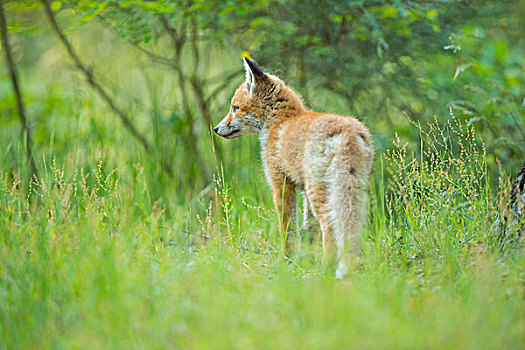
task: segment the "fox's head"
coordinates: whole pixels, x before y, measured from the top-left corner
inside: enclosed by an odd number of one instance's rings
[[[236,91],[231,101],[231,105],[228,115],[213,129],[218,135],[228,139],[234,138],[250,134],[257,134],[263,127],[270,112],[278,99],[279,94],[284,84],[278,77],[268,74],[254,61],[244,56],[243,62],[245,71],[246,79],[239,87]]]

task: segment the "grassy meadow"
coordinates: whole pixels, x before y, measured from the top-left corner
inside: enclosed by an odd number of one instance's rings
[[[119,106],[123,107],[152,143],[169,154],[174,174],[167,177],[155,155],[145,152],[78,72],[53,33],[15,40],[15,54],[20,55],[19,72],[28,114],[32,121],[38,174],[32,177],[17,118],[0,118],[0,348],[5,349],[281,349],[521,349],[525,347],[525,254],[523,243],[511,229],[505,235],[493,224],[505,209],[513,173],[504,166],[498,168],[475,127],[451,109],[420,123],[399,112],[394,119],[404,126],[405,134],[388,133],[381,120],[360,116],[375,134],[377,150],[369,190],[368,216],[361,243],[362,255],[352,261],[349,275],[340,280],[321,268],[322,248],[318,231],[312,245],[305,236],[296,238],[291,259],[282,259],[277,217],[263,173],[256,136],[220,141],[221,162],[216,161],[212,137],[204,127],[187,136],[176,133],[189,127],[173,106],[182,99],[174,73],[149,64],[145,53],[115,38],[112,32],[93,22],[78,30],[67,33],[84,60],[90,63]],[[226,70],[239,72],[211,103],[212,118],[218,122],[228,110],[230,96],[243,78],[240,52],[212,45],[205,76],[217,76]],[[1,68],[0,109],[15,116],[14,99],[6,68]],[[351,114],[342,101],[322,90],[312,101],[323,110]],[[204,178],[196,160],[201,159],[212,171]],[[192,65],[191,51],[181,57],[187,67]],[[195,150],[189,139],[196,136]]]

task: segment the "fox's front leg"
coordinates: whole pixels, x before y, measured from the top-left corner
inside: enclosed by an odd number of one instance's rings
[[[273,188],[273,197],[274,203],[279,219],[279,225],[282,241],[282,249],[285,256],[288,257],[290,249],[290,243],[292,236],[295,236],[296,214],[296,192],[294,184],[284,177],[273,180],[272,182]]]

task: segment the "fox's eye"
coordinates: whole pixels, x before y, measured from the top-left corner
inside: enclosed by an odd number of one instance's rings
[[[239,107],[235,105],[235,106],[232,107],[233,112],[235,113],[239,108]]]

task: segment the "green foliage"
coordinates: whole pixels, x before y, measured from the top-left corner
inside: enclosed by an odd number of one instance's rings
[[[341,282],[320,270],[321,250],[319,238],[312,244],[300,240],[291,261],[281,259],[276,216],[271,210],[271,198],[260,198],[260,188],[250,186],[250,179],[219,177],[210,192],[183,208],[161,200],[152,202],[147,173],[140,165],[116,170],[107,164],[109,156],[99,153],[82,168],[73,162],[61,165],[52,159],[40,178],[28,184],[2,170],[0,186],[0,260],[0,335],[3,347],[43,347],[152,348],[165,347],[274,348],[299,346],[303,348],[378,347],[470,348],[489,347],[521,348],[525,342],[523,330],[523,270],[525,262],[522,245],[512,246],[504,254],[492,250],[485,218],[498,210],[486,184],[483,149],[470,128],[459,122],[442,127],[436,124],[422,129],[421,154],[429,154],[428,162],[404,153],[402,144],[383,161],[400,195],[386,198],[381,190],[371,192],[371,213],[361,259],[354,261],[350,276]]]
[[[11,348],[472,348],[522,348],[525,343],[523,274],[525,263],[522,237],[494,236],[496,218],[504,216],[511,180],[525,153],[523,94],[524,69],[523,5],[517,1],[490,2],[474,1],[238,1],[52,1],[50,5],[61,28],[85,65],[117,105],[152,145],[153,151],[147,153],[78,72],[42,14],[42,2],[36,1],[5,1],[12,44],[33,136],[40,177],[31,179],[9,77],[3,63],[0,72],[0,347]],[[212,139],[209,127],[225,115],[233,91],[243,79],[240,54],[247,50],[263,67],[291,82],[315,110],[356,115],[371,127],[378,155],[371,180],[369,216],[362,242],[363,255],[352,263],[352,273],[343,281],[334,281],[332,272],[321,270],[321,240],[298,239],[291,259],[281,259],[277,220],[262,172],[257,139],[248,137],[225,142]],[[164,164],[172,165],[173,174],[167,174]]]
[[[478,125],[487,146],[489,166],[494,167],[496,158],[502,160],[506,169],[515,169],[521,164],[525,146],[525,134],[511,131],[525,129],[523,99],[524,62],[521,14],[525,11],[522,2],[509,0],[495,4],[478,1],[453,2],[446,0],[422,3],[409,1],[343,2],[330,0],[301,2],[268,0],[251,2],[233,1],[61,1],[51,2],[58,14],[67,12],[70,19],[66,27],[72,32],[87,23],[95,21],[104,25],[125,41],[158,56],[151,56],[153,64],[169,65],[173,57],[173,45],[180,46],[176,54],[196,52],[201,59],[211,51],[204,47],[232,46],[237,53],[246,50],[264,67],[283,75],[285,79],[298,87],[308,104],[316,109],[355,115],[372,123],[378,149],[385,150],[393,136],[392,129],[405,136],[412,132],[402,116],[405,112],[413,119],[426,123],[433,114],[445,121],[449,106],[453,106],[460,118]],[[194,87],[202,94],[213,91],[214,85],[209,79],[209,67],[197,62],[184,61],[186,85]],[[190,122],[192,128],[207,131],[212,123],[208,120]],[[174,33],[167,32],[162,22],[163,17],[178,37],[176,44],[165,41]],[[198,97],[188,103],[200,114],[212,115],[209,100],[206,113],[200,112]],[[188,114],[187,110],[179,103],[176,114]],[[214,100],[221,108],[227,102],[226,98]],[[199,41],[198,49],[192,48],[194,39]],[[412,134],[413,144],[418,135]],[[230,71],[223,68],[224,76]],[[193,81],[198,74],[200,81]]]
[[[249,47],[253,57],[262,57],[261,65],[277,69],[300,88],[308,102],[316,108],[325,109],[327,100],[344,112],[348,110],[378,125],[375,129],[380,138],[390,139],[392,135],[384,130],[392,127],[402,133],[409,132],[399,125],[399,116],[403,111],[420,122],[429,121],[429,116],[447,114],[448,105],[458,106],[458,117],[477,123],[492,136],[485,138],[489,151],[514,169],[521,164],[525,141],[522,134],[508,131],[524,129],[523,89],[525,44],[522,37],[523,27],[520,14],[524,11],[523,3],[512,1],[495,3],[438,1],[421,3],[388,1],[370,2],[302,1],[298,2],[271,2],[263,9],[255,10],[235,20],[239,29],[233,36]],[[317,92],[324,90],[336,95],[329,99]],[[310,91],[315,91],[315,97],[310,97]],[[381,150],[387,145],[380,143]],[[489,162],[494,165],[494,156]]]

